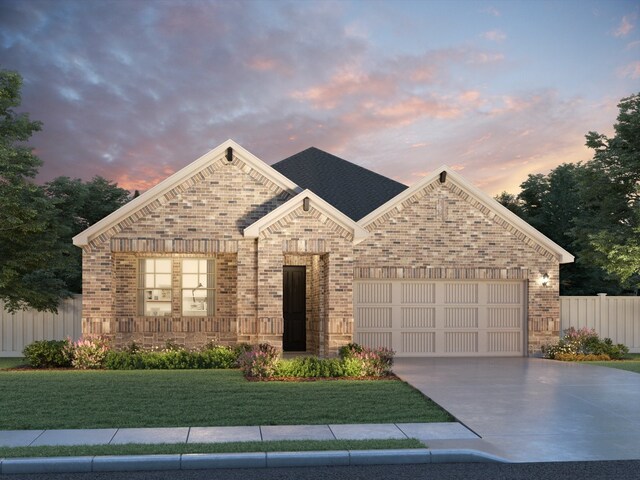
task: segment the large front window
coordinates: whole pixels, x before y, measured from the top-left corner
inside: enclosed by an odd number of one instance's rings
[[[215,284],[215,259],[194,259],[182,259],[182,316],[214,316]]]
[[[174,272],[172,258],[145,258],[139,260],[138,275],[138,307],[140,315],[153,317],[164,316],[174,316],[174,292],[173,285],[180,285],[180,292],[181,306],[175,305],[181,311],[175,312],[176,316],[215,316],[215,258],[184,258],[175,266],[179,271]],[[179,276],[179,282],[174,280],[175,276]]]

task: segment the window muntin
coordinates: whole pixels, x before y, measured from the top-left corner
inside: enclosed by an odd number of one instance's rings
[[[138,291],[140,313],[145,316],[171,316],[172,312],[172,260],[169,258],[147,258],[139,260],[139,268]]]
[[[192,258],[182,260],[182,316],[215,316],[215,259]]]

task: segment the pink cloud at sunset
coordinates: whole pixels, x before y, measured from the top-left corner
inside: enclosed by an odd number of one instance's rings
[[[30,142],[44,163],[38,181],[64,176],[88,179],[99,174],[129,189],[146,190],[230,137],[269,164],[314,146],[407,184],[443,164],[453,166],[490,194],[516,190],[530,173],[547,172],[562,162],[585,161],[593,155],[584,146],[587,131],[611,132],[620,99],[638,91],[640,35],[636,26],[640,6],[629,0],[585,0],[580,9],[572,2],[500,2],[493,5],[464,0],[459,2],[367,1],[190,1],[184,0],[127,2],[64,0],[5,0],[0,3],[0,66],[23,74],[22,110],[44,125]]]

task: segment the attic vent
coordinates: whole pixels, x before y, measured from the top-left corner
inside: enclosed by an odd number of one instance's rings
[[[445,171],[441,171],[439,179],[440,183],[445,183],[446,181],[447,172]]]
[[[309,211],[310,205],[310,201],[309,197],[305,197],[303,200],[303,210],[305,211]]]
[[[226,151],[226,159],[228,162],[232,162],[233,160],[233,149],[232,147],[228,147]]]

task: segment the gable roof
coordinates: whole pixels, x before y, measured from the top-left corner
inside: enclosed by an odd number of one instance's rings
[[[73,244],[80,247],[87,245],[90,241],[104,233],[137,211],[145,207],[197,173],[225,156],[228,148],[231,147],[233,151],[233,156],[238,158],[272,182],[283,190],[289,192],[292,196],[303,190],[291,180],[262,161],[232,140],[228,140],[205,154],[193,162],[176,172],[158,184],[77,235],[73,239]]]
[[[575,257],[501,204],[445,165],[443,165],[419,181],[359,220],[358,224],[365,227],[403,203],[425,187],[439,178],[442,172],[446,172],[446,182],[452,182],[485,207],[494,215],[504,220],[550,252],[556,255],[560,263],[572,263]]]
[[[309,198],[311,207],[319,211],[331,220],[353,234],[353,243],[356,244],[360,242],[369,235],[369,232],[346,215],[324,200],[310,190],[306,189],[297,195],[255,222],[243,230],[245,238],[257,238],[263,230],[289,214],[301,206],[305,198]]]
[[[408,188],[407,186],[362,167],[316,148],[312,147],[271,165],[274,169],[296,182],[300,187],[311,190],[352,219],[357,221],[378,207]]]

